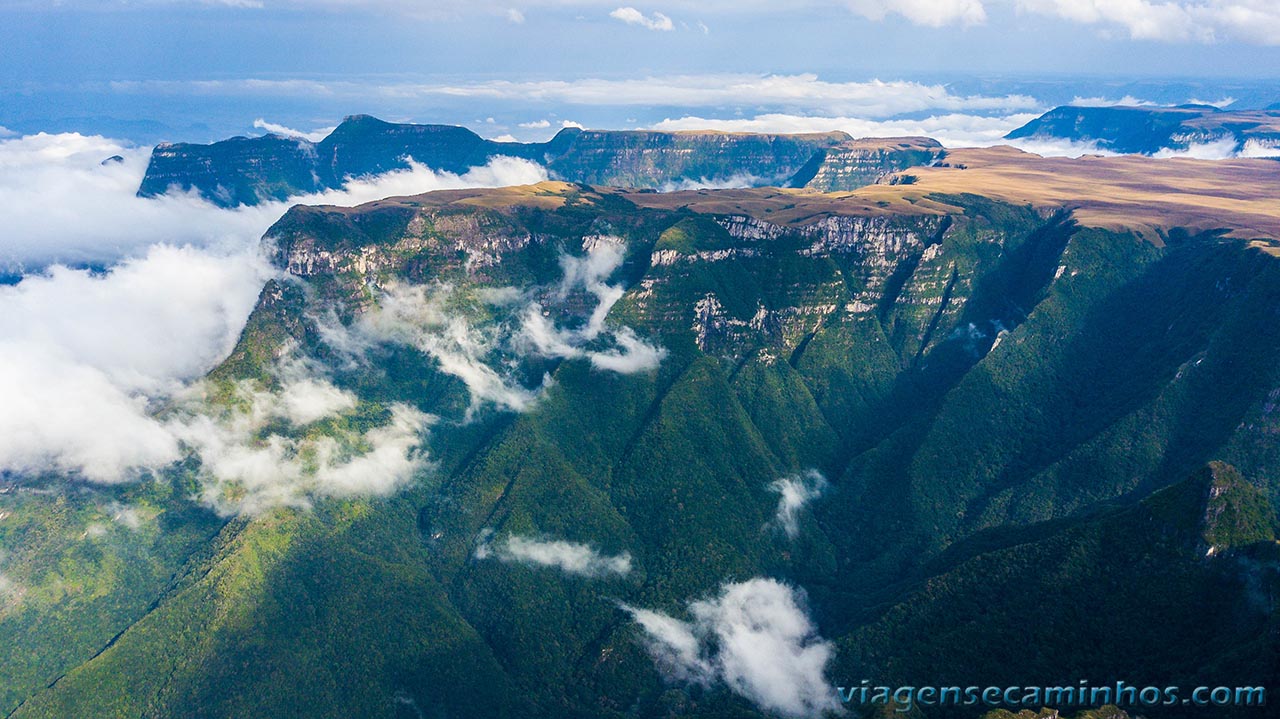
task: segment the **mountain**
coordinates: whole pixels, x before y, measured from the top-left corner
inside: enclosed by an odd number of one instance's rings
[[[500,156],[521,158],[544,165],[553,179],[592,184],[658,189],[700,184],[801,186],[815,178],[817,189],[850,189],[871,183],[883,175],[934,160],[943,154],[940,144],[923,138],[854,141],[842,133],[782,135],[703,132],[595,131],[567,128],[545,143],[498,142],[484,139],[465,128],[440,125],[390,124],[366,115],[349,117],[321,142],[270,135],[254,138],[238,137],[208,145],[163,144],[156,147],[138,193],[145,197],[157,196],[173,188],[196,192],[222,206],[249,205],[342,186],[348,178],[367,177],[409,167],[408,158],[434,170],[460,174]]]
[[[834,686],[868,679],[918,684],[1149,681],[1277,684],[1276,494],[1280,489],[1280,249],[1273,165],[1262,161],[1164,162],[1141,158],[1051,159],[999,149],[960,151],[853,191],[764,188],[656,192],[567,183],[437,192],[350,207],[294,206],[263,238],[281,275],[266,285],[234,351],[207,377],[197,418],[177,405],[160,410],[186,431],[191,457],[137,483],[97,488],[56,476],[25,478],[0,492],[0,577],[0,700],[13,717],[740,717],[817,715]],[[420,460],[405,465],[404,425],[426,432]],[[979,707],[924,715],[977,717]]]
[[[1129,154],[1154,154],[1163,150],[1184,151],[1196,145],[1224,144],[1226,151],[1259,154],[1275,154],[1280,144],[1280,112],[1273,109],[1258,111],[1224,111],[1212,106],[1186,105],[1175,107],[1108,107],[1062,106],[1049,111],[1006,135],[1007,139],[1063,140],[1094,144],[1100,149]]]

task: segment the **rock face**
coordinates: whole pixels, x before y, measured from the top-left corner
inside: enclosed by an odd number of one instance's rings
[[[494,142],[463,128],[443,125],[392,124],[367,116],[350,116],[320,143],[271,135],[255,138],[238,137],[208,145],[167,143],[156,147],[138,195],[155,196],[170,190],[193,191],[222,206],[248,205],[341,186],[348,178],[369,176],[407,167],[409,159],[438,171],[463,173],[498,156],[521,158],[543,165],[554,180],[644,189],[678,189],[696,186],[803,186],[815,179],[815,190],[849,189],[874,182],[905,167],[932,161],[942,150],[935,142],[923,139],[853,141],[843,133],[784,135],[701,132],[598,131],[565,129],[546,143]]]
[[[1280,155],[1280,111],[1273,110],[1230,112],[1208,106],[1192,105],[1171,108],[1125,107],[1088,107],[1064,106],[1056,108],[1008,134],[1007,139],[1052,139],[1094,143],[1101,149],[1128,154],[1153,154],[1162,150],[1186,150],[1195,145],[1223,142],[1226,150],[1255,155]]]
[[[814,168],[813,177],[804,177],[803,173],[793,179],[793,185],[823,192],[846,191],[873,184],[880,184],[892,174],[914,166],[930,165],[946,156],[940,143],[930,138],[904,138],[899,140],[859,140],[847,142],[826,150]]]
[[[313,508],[222,520],[184,546],[158,533],[156,581],[126,596],[111,577],[87,585],[64,581],[105,560],[69,553],[57,573],[14,574],[38,601],[19,625],[1,624],[12,651],[0,654],[0,699],[16,719],[82,717],[609,717],[613,719],[751,717],[763,711],[727,682],[674,681],[626,607],[694,617],[729,582],[775,576],[806,592],[808,614],[834,650],[824,680],[919,686],[947,682],[1019,686],[1109,682],[1275,686],[1279,674],[1275,512],[1262,495],[1280,493],[1276,408],[1280,392],[1280,262],[1244,242],[1188,233],[1157,246],[1125,232],[1079,227],[1070,216],[966,194],[942,211],[905,202],[893,209],[788,189],[661,194],[666,206],[643,204],[656,195],[550,182],[527,187],[429,193],[352,207],[292,207],[266,236],[283,278],[268,283],[232,355],[212,375],[217,383],[268,382],[284,358],[315,369],[358,403],[342,421],[375,424],[393,402],[433,415],[422,474],[388,498],[318,497]],[[626,561],[627,571],[587,574],[491,551],[513,537]],[[193,456],[147,484],[171,490],[154,525],[170,532],[208,515],[188,500],[200,480]],[[76,591],[127,599],[130,610],[88,632],[48,621],[74,615]],[[830,486],[794,513],[795,535],[780,527],[779,480],[820,469]],[[13,657],[38,657],[41,670],[9,681]],[[940,718],[978,716],[973,706],[941,708]],[[499,406],[493,397],[513,392],[529,401]],[[654,361],[626,368],[639,346]]]

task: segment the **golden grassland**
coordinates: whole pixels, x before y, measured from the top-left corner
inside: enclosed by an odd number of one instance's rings
[[[387,206],[500,208],[522,206],[556,210],[568,201],[592,203],[604,195],[619,195],[641,207],[672,210],[685,209],[699,213],[745,215],[783,225],[804,225],[832,216],[876,216],[956,213],[962,210],[946,201],[947,197],[968,194],[1049,211],[1067,208],[1083,226],[1132,231],[1157,244],[1170,229],[1183,228],[1192,231],[1221,230],[1226,236],[1250,240],[1261,249],[1280,256],[1280,162],[1264,159],[1207,160],[1151,158],[1143,156],[1047,158],[1008,147],[951,150],[942,165],[912,168],[893,176],[888,182],[845,192],[822,193],[800,189],[761,188],[692,190],[666,193],[599,188],[554,181],[514,187],[438,191],[410,197],[395,197],[363,205],[361,211]],[[894,138],[894,143],[913,142],[913,138]]]
[[[1280,241],[1280,162],[1263,159],[1210,160],[1160,159],[1139,156],[1062,158],[1046,158],[1009,147],[951,150],[942,166],[911,168],[893,177],[899,184],[878,184],[847,192],[821,194],[802,190],[759,189],[743,190],[704,190],[664,194],[632,193],[627,197],[643,207],[687,208],[701,213],[738,213],[782,223],[803,224],[831,215],[928,214],[958,211],[940,197],[970,194],[1045,210],[1069,209],[1083,226],[1131,230],[1158,244],[1161,231],[1182,227],[1192,231],[1223,230],[1228,236],[1265,241],[1260,244],[1275,252],[1269,241]]]

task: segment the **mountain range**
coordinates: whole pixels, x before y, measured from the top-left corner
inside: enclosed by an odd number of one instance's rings
[[[250,205],[343,186],[348,178],[371,176],[409,167],[411,161],[438,171],[462,174],[499,156],[525,159],[543,165],[553,179],[590,184],[660,189],[692,183],[724,183],[810,187],[823,190],[851,190],[909,166],[926,164],[944,154],[940,144],[927,138],[856,141],[845,133],[787,135],[705,132],[606,131],[565,128],[545,144],[490,141],[461,126],[392,124],[369,116],[349,116],[319,143],[271,134],[253,138],[238,137],[208,145],[166,143],[156,147],[138,193],[147,198],[175,189],[194,192],[222,206]]]
[[[263,237],[279,277],[268,281],[233,352],[206,377],[198,417],[177,404],[159,411],[187,432],[189,459],[128,484],[92,487],[55,474],[19,478],[0,489],[0,539],[6,548],[0,614],[0,712],[25,717],[800,717],[840,711],[836,685],[1103,685],[1280,685],[1280,517],[1270,500],[1280,488],[1280,209],[1273,163],[1110,158],[1048,159],[1006,148],[944,152],[930,140],[565,131],[545,145],[494,144],[453,127],[399,126],[353,117],[318,145],[280,137],[158,147],[140,193],[189,188],[229,205],[259,202],[418,162],[457,173],[505,153],[540,162],[556,180],[521,187],[441,191],[348,207],[295,205]],[[652,190],[740,173],[794,187]],[[979,717],[970,707],[912,707],[913,717]],[[1178,705],[1132,711],[1148,717],[1205,716],[1205,709]],[[1267,709],[1224,707],[1213,716],[1262,717]],[[1123,717],[1111,708],[1081,717]]]

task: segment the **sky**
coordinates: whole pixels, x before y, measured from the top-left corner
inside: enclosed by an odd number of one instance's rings
[[[849,103],[839,108],[817,83],[791,82],[790,96],[753,93],[743,82],[732,96],[712,93],[730,78],[815,78],[822,84],[908,81],[948,87],[955,95],[1030,96],[1035,102],[983,108],[984,113],[1028,111],[1084,97],[1136,97],[1162,103],[1229,97],[1259,107],[1280,100],[1274,82],[1280,75],[1280,4],[1267,0],[808,0],[784,3],[755,0],[664,0],[626,4],[627,0],[399,1],[395,0],[0,0],[0,126],[24,134],[42,130],[100,132],[139,141],[207,140],[252,131],[256,119],[309,130],[331,127],[347,114],[372,113],[389,119],[465,124],[487,135],[541,140],[566,120],[601,127],[645,126],[686,116],[728,118],[775,112],[824,116],[886,116]],[[675,79],[714,98],[691,104],[686,94],[663,97]],[[627,83],[649,83],[647,95],[623,86]],[[938,109],[906,106],[906,115]],[[573,92],[593,85],[604,92]]]

